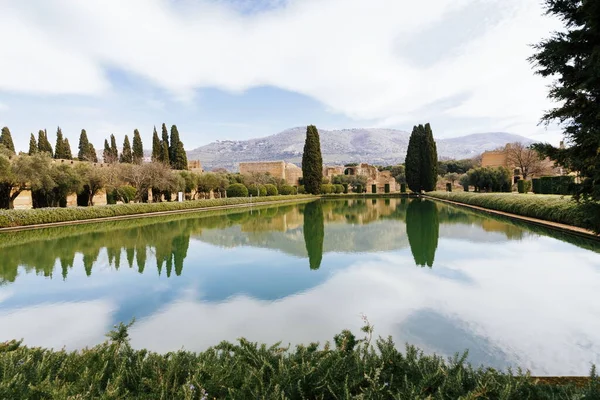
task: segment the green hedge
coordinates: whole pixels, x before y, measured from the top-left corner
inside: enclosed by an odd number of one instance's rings
[[[538,379],[525,374],[503,373],[496,369],[473,367],[468,363],[466,354],[448,359],[434,355],[427,355],[417,348],[408,345],[401,352],[390,338],[371,340],[372,327],[364,327],[365,338],[358,338],[347,329],[334,337],[333,344],[323,346],[313,343],[292,348],[279,344],[269,345],[250,342],[242,338],[236,343],[225,342],[198,353],[181,350],[164,354],[131,348],[127,326],[121,324],[109,333],[107,341],[90,349],[70,352],[23,346],[15,341],[0,344],[0,398],[7,399],[243,399],[495,399],[598,399],[600,382],[593,367],[589,378]],[[563,383],[582,382],[582,387]]]
[[[331,184],[322,184],[321,187],[321,194],[330,194],[334,193],[334,186]]]
[[[522,194],[526,193],[525,188],[525,181],[523,180],[518,180],[517,185],[518,192]]]
[[[282,195],[290,195],[294,194],[295,189],[293,186],[289,185],[283,185],[280,187],[279,194]]]
[[[265,186],[261,184],[251,184],[247,186],[249,196],[258,197],[262,197],[267,196],[267,190]]]
[[[428,192],[432,197],[454,201],[486,208],[544,220],[595,230],[598,226],[597,219],[600,214],[600,204],[590,204],[578,203],[569,197],[554,195],[519,195],[504,193],[442,192]]]
[[[344,185],[340,184],[335,184],[334,187],[334,191],[337,195],[338,194],[344,193],[345,188]]]
[[[240,183],[230,185],[227,189],[226,192],[228,198],[244,197],[248,197],[248,190],[245,185],[244,185]]]
[[[290,199],[290,196],[258,197],[254,198],[242,197],[229,197],[231,188],[237,185],[235,184],[228,187],[228,198],[198,200],[181,202],[137,203],[84,207],[50,208],[19,210],[0,210],[0,228],[32,225],[48,223],[62,222],[141,214],[165,211],[173,211],[208,208],[212,207],[264,202]],[[297,196],[298,199],[307,198],[311,196]]]
[[[266,190],[266,195],[269,196],[276,196],[279,194],[276,186],[272,184],[265,184],[264,186]]]
[[[537,194],[541,194],[541,183],[539,178],[533,178],[532,181],[532,189],[533,193]]]

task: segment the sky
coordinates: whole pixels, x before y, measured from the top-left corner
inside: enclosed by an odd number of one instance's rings
[[[125,135],[139,129],[146,148],[150,147],[153,126],[176,124],[187,150],[218,140],[241,140],[270,135],[292,127],[314,124],[321,129],[360,128],[392,128],[410,131],[415,124],[430,122],[437,139],[481,132],[509,132],[557,144],[561,137],[559,127],[538,125],[543,112],[554,106],[547,97],[549,80],[536,75],[527,59],[534,51],[531,46],[561,27],[559,22],[545,15],[539,0],[89,0],[0,0],[0,111],[0,126],[9,126],[17,149],[27,151],[30,132],[47,129],[52,142],[58,125],[75,149],[82,127],[98,149],[111,133],[121,143]]]

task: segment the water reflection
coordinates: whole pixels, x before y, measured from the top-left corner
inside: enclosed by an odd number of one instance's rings
[[[406,230],[411,249],[416,265],[421,266],[427,266],[432,268],[438,243],[439,231],[439,218],[437,204],[428,200],[415,199],[409,203],[406,213]]]
[[[138,321],[132,332],[133,345],[166,352],[184,347],[193,351],[243,335],[252,340],[271,342],[282,340],[293,343],[328,340],[342,329],[360,327],[359,313],[365,313],[377,325],[377,334],[392,335],[398,344],[407,341],[448,356],[469,347],[472,361],[501,368],[518,364],[542,373],[586,373],[589,362],[600,359],[599,306],[593,300],[600,287],[600,259],[598,243],[429,201],[391,198],[387,199],[349,199],[165,217],[40,230],[0,235],[0,340],[23,337],[27,344],[73,348],[96,344],[113,324],[136,317]]]

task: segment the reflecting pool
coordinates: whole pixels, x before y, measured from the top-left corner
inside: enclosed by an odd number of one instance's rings
[[[450,356],[468,349],[470,362],[500,368],[521,366],[538,375],[586,375],[592,363],[600,365],[600,243],[435,202],[413,198],[325,200],[277,206],[177,215],[0,234],[0,341],[21,337],[27,345],[72,349],[95,345],[114,324],[137,318],[131,330],[132,346],[164,352],[179,349],[202,350],[221,341],[245,337],[252,341],[292,343],[325,342],[345,328],[358,332],[362,324],[361,315],[366,315],[379,336],[391,335],[400,347],[406,341],[427,351]]]

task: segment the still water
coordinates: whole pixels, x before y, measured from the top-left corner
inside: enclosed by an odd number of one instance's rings
[[[198,350],[243,336],[253,341],[294,343],[325,342],[346,327],[358,333],[364,314],[375,327],[375,335],[392,336],[399,346],[408,341],[426,351],[450,356],[468,349],[471,363],[502,368],[521,366],[538,375],[586,375],[592,363],[600,364],[600,243],[496,218],[428,200],[385,199],[326,200],[300,204],[112,222],[20,232],[0,235],[0,341],[22,337],[27,345],[73,349],[98,344],[115,323],[137,319],[131,331],[132,346],[164,352],[181,349]]]

